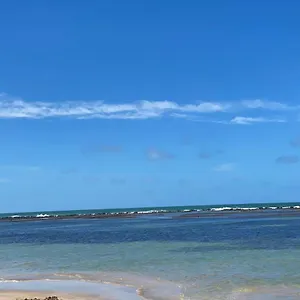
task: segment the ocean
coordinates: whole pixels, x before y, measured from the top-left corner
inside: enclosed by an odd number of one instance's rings
[[[21,289],[44,288],[86,291],[103,294],[109,299],[151,299],[155,300],[180,299],[220,299],[231,300],[300,299],[300,210],[297,203],[270,204],[203,207],[150,208],[105,211],[106,213],[129,212],[171,211],[168,213],[150,214],[144,213],[138,214],[136,218],[74,219],[46,219],[51,215],[96,214],[103,211],[96,210],[69,212],[38,212],[22,214],[2,214],[0,218],[21,215],[41,216],[28,221],[0,221],[0,289]],[[194,212],[206,212],[203,218]],[[219,216],[213,213],[223,211]]]

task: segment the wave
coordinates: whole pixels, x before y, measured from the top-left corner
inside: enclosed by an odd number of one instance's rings
[[[38,214],[37,216],[36,214],[36,218],[46,218],[51,216],[47,214]]]

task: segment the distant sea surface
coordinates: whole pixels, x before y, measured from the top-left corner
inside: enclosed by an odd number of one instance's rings
[[[0,222],[0,289],[23,288],[27,284],[41,287],[50,283],[58,288],[88,289],[97,293],[97,288],[103,292],[111,295],[111,299],[142,299],[141,295],[147,299],[159,300],[176,299],[272,300],[285,299],[300,299],[300,214],[286,215],[284,218],[272,213],[278,209],[298,208],[299,203],[273,203],[269,204],[239,205],[178,207],[158,208],[160,207],[113,210],[99,210],[2,214],[0,217],[4,218],[14,215],[32,216],[43,215],[63,215],[125,212],[168,211],[173,213],[148,215],[144,213],[135,218],[127,218],[48,220],[35,219],[25,222]],[[266,208],[265,214],[260,214],[260,209],[247,213],[236,211],[218,217],[214,216],[203,218],[179,218],[182,214],[189,210],[196,211],[210,210],[214,208],[218,211],[233,208],[257,208]],[[101,284],[111,288],[105,290]]]
[[[146,214],[158,212],[171,212],[175,213],[177,212],[200,211],[218,211],[235,210],[235,209],[239,210],[268,209],[266,208],[275,209],[287,209],[295,207],[300,209],[300,203],[294,202],[288,203],[262,203],[240,204],[233,204],[211,205],[185,206],[176,206],[154,207],[147,207],[125,208],[103,209],[95,209],[75,210],[53,211],[22,212],[6,213],[0,213],[0,218],[15,217],[38,217],[57,216],[84,215],[107,214],[130,213],[135,213]]]

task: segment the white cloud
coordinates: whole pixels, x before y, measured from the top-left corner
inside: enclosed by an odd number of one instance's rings
[[[258,109],[273,110],[278,111],[291,110],[295,110],[300,109],[300,106],[290,106],[284,103],[268,101],[265,101],[258,99],[254,100],[248,100],[242,101],[242,105],[246,108],[251,109]]]
[[[78,101],[56,102],[47,102],[35,101],[27,102],[21,99],[12,98],[5,94],[0,94],[0,118],[43,118],[66,117],[81,118],[79,119],[90,118],[117,119],[144,119],[155,118],[172,113],[206,113],[221,112],[226,110],[229,105],[223,105],[219,103],[205,102],[198,104],[189,104],[181,105],[177,103],[169,101],[142,101],[130,103],[113,104],[109,104],[102,101]]]
[[[174,157],[171,153],[165,152],[152,148],[153,149],[149,149],[146,154],[148,159],[154,161],[161,160],[172,159]]]
[[[14,98],[6,94],[0,92],[0,119],[29,119],[62,118],[89,119],[93,118],[108,119],[141,120],[168,117],[179,118],[192,121],[226,124],[247,124],[267,122],[284,122],[283,120],[275,119],[268,119],[261,117],[236,117],[231,120],[224,118],[225,113],[242,110],[250,110],[252,111],[256,109],[284,111],[298,108],[281,103],[258,100],[253,100],[237,102],[208,102],[181,104],[171,101],[149,101],[145,100],[136,102],[126,103],[106,103],[102,101],[66,101],[60,102],[28,101],[18,98]],[[218,119],[206,118],[207,114],[217,114]],[[219,118],[220,113],[222,113],[222,118]]]
[[[269,119],[261,117],[245,117],[237,116],[230,120],[230,124],[249,125],[255,123],[271,123],[269,122],[282,123],[286,121],[282,119]]]
[[[229,172],[234,170],[235,166],[235,164],[231,163],[225,163],[221,164],[215,167],[213,170],[217,172]]]

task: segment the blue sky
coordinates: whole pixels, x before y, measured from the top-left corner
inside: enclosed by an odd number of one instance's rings
[[[15,1],[3,3],[0,13],[1,34],[0,61],[0,135],[2,139],[0,162],[0,211],[18,211],[195,204],[294,201],[299,200],[300,182],[299,156],[300,152],[299,103],[300,4],[295,1],[199,1],[114,0],[94,1]]]

